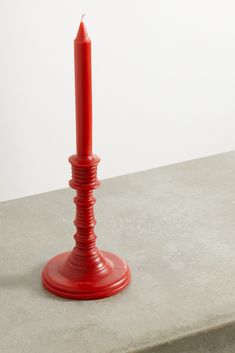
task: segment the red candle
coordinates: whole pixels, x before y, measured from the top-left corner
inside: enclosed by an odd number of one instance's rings
[[[82,21],[74,44],[75,54],[76,123],[77,147],[77,154],[70,156],[69,161],[72,167],[72,177],[69,184],[72,188],[76,190],[76,195],[73,200],[76,206],[76,213],[74,224],[76,227],[76,232],[74,236],[75,245],[71,251],[64,252],[52,258],[45,266],[42,273],[42,281],[44,286],[50,291],[55,294],[66,298],[77,299],[96,299],[111,296],[121,291],[129,284],[131,277],[130,270],[125,261],[115,254],[108,251],[99,250],[96,244],[96,236],[94,229],[96,222],[94,212],[94,204],[96,200],[93,196],[93,191],[99,186],[99,182],[97,178],[97,166],[100,159],[96,154],[92,155],[92,106],[91,83],[91,42],[87,35],[88,34]]]
[[[88,35],[83,21],[81,21],[77,36],[74,42],[74,51],[75,73],[75,91],[76,113],[76,134],[77,154],[79,158],[88,158],[92,156],[92,85],[91,62],[91,41]]]

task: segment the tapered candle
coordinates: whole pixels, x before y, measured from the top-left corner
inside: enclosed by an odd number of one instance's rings
[[[42,272],[42,282],[45,288],[59,296],[72,299],[95,299],[104,298],[116,294],[124,289],[129,283],[131,278],[130,269],[124,260],[112,252],[101,250],[96,246],[96,236],[94,229],[96,222],[94,212],[94,204],[96,200],[93,196],[93,191],[99,186],[99,182],[97,178],[97,167],[100,159],[96,154],[92,154],[92,105],[91,82],[91,42],[88,36],[83,22],[81,21],[78,33],[74,43],[75,63],[76,115],[76,123],[77,153],[68,158],[72,168],[72,177],[69,184],[72,188],[76,190],[76,195],[73,200],[76,206],[76,213],[74,224],[76,228],[76,232],[74,236],[75,245],[71,251],[64,252],[55,256],[47,263]]]
[[[75,74],[75,92],[76,114],[76,135],[77,153],[78,157],[83,158],[88,158],[92,156],[92,85],[91,62],[91,41],[88,35],[83,21],[81,21],[77,36],[74,42],[74,52]]]

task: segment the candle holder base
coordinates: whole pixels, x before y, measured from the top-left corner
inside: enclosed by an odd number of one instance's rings
[[[71,262],[70,260],[74,253],[70,251],[58,255],[53,258],[47,263],[42,272],[42,282],[45,288],[54,294],[61,297],[72,299],[82,299],[86,300],[93,299],[99,299],[111,296],[121,291],[129,284],[131,275],[128,265],[119,257],[111,252],[103,251],[99,251],[103,264],[100,271],[91,271],[87,272],[83,270],[79,270],[70,266]]]
[[[75,299],[97,299],[111,296],[123,290],[130,283],[130,271],[128,265],[120,258],[115,254],[105,251],[100,251],[96,245],[96,236],[94,229],[96,222],[94,215],[94,205],[96,200],[93,195],[93,191],[98,187],[100,183],[97,179],[97,166],[100,160],[97,155],[93,155],[86,159],[74,155],[69,158],[72,168],[72,178],[69,183],[72,188],[76,190],[76,195],[73,200],[76,206],[76,214],[74,222],[76,228],[76,232],[74,236],[75,246],[72,251],[67,252],[57,255],[48,262],[44,268],[42,274],[42,282],[45,288],[56,295],[66,298]]]

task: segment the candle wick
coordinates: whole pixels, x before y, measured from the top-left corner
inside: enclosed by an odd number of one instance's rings
[[[82,23],[84,16],[85,18],[85,13],[84,14],[83,13],[81,17],[81,21]]]

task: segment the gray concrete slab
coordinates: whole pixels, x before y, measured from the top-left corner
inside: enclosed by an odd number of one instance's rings
[[[105,180],[96,192],[97,201],[96,209],[98,244],[100,248],[116,252],[127,260],[132,270],[132,284],[124,292],[107,299],[95,301],[72,301],[53,296],[41,287],[40,274],[42,267],[51,257],[72,247],[74,230],[73,221],[75,209],[72,200],[74,191],[66,189],[1,203],[0,208],[1,215],[0,236],[1,246],[0,269],[0,301],[1,309],[0,332],[0,353],[109,353],[125,352],[187,353],[192,352],[235,353],[235,151],[219,155]]]

